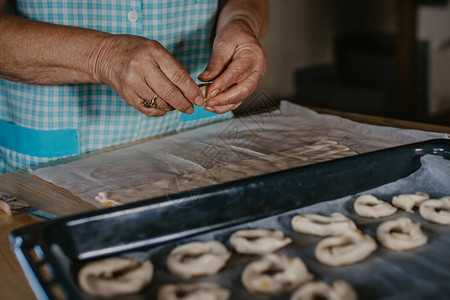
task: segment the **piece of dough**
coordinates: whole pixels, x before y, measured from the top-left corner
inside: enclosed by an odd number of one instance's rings
[[[230,243],[236,251],[236,252],[244,254],[252,254],[263,255],[267,254],[272,253],[292,242],[290,238],[284,236],[283,232],[279,230],[269,229],[253,229],[249,230],[241,230],[234,232],[230,238]]]
[[[357,300],[358,298],[356,293],[350,285],[344,281],[340,279],[336,280],[330,285],[324,282],[315,281],[306,283],[296,290],[292,296],[291,295],[291,300],[314,300],[318,299],[335,300]]]
[[[402,209],[408,212],[413,212],[413,208],[416,207],[420,206],[420,204],[429,199],[429,195],[425,193],[421,192],[417,192],[414,194],[403,194],[398,196],[394,196],[392,199],[392,204],[397,207]]]
[[[202,93],[204,102],[203,101],[203,106],[205,106],[207,101],[209,98],[207,94],[207,90],[210,85],[209,83],[203,83],[205,84],[200,84],[199,87]]]
[[[378,218],[383,217],[389,216],[393,214],[397,211],[397,208],[393,206],[387,202],[380,200],[375,197],[371,195],[362,195],[357,198],[354,204],[354,208],[358,215],[364,217]]]
[[[440,199],[434,199],[428,200],[424,202],[420,205],[419,211],[421,216],[426,220],[440,224],[446,225],[450,225],[450,197],[444,197]]]
[[[96,261],[87,264],[81,268],[78,274],[78,281],[81,289],[90,295],[104,297],[110,297],[120,295],[136,293],[151,282],[153,275],[153,264],[148,260],[142,262],[132,259],[117,257],[108,258]]]
[[[427,236],[425,236],[420,227],[420,223],[414,223],[408,218],[397,218],[399,219],[384,222],[378,226],[376,234],[379,242],[386,248],[397,251],[412,250],[421,246],[427,243]]]
[[[230,291],[213,282],[198,282],[200,283],[186,284],[177,284],[179,285],[169,284],[165,285],[160,288],[158,294],[158,300],[228,300],[230,296]]]
[[[179,246],[172,250],[167,260],[167,267],[170,272],[182,278],[188,278],[199,277],[205,275],[209,275],[217,273],[220,269],[224,267],[231,255],[222,243],[215,241],[210,241],[206,242],[193,242]]]
[[[340,213],[333,213],[329,216],[325,216],[316,214],[304,214],[298,215],[293,218],[291,222],[292,228],[297,232],[321,236],[332,236],[339,235],[343,234],[348,231],[356,231],[357,228],[354,222],[342,214]]]
[[[368,235],[361,235],[357,233],[348,233],[344,235],[325,238],[318,243],[315,249],[315,255],[318,261],[324,264],[332,266],[340,266],[355,263],[363,260],[376,250],[377,245],[373,238]]]
[[[306,266],[300,258],[289,258],[283,255],[269,254],[260,259],[249,264],[245,268],[242,274],[242,282],[246,289],[251,293],[277,294],[285,292],[291,291],[301,284],[305,282],[313,279],[313,275],[308,271]]]

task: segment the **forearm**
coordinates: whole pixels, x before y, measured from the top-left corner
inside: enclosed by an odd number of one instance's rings
[[[203,104],[203,97],[200,88],[192,79],[184,66],[166,49],[157,41],[135,35],[123,34],[111,34],[93,30],[34,21],[2,13],[6,0],[0,0],[0,77],[12,80],[35,84],[48,85],[71,83],[96,83],[107,84],[119,94],[123,100],[144,114],[152,117],[164,115],[168,110],[176,109],[185,113],[193,113],[193,103],[198,105]],[[158,106],[148,107],[143,104],[152,99],[156,99]]]
[[[96,73],[96,61],[100,50],[110,34],[92,30],[52,24],[30,20],[0,13],[0,77],[10,80],[36,84],[49,85],[69,83],[99,83]]]
[[[266,33],[269,21],[268,5],[267,0],[227,0],[220,13],[217,25],[217,32],[224,28],[227,24],[233,21],[240,21],[246,24],[257,39],[262,38]]]

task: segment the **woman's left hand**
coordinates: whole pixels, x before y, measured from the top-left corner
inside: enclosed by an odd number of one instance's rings
[[[209,87],[207,93],[209,100],[207,101],[205,109],[214,113],[223,114],[238,107],[246,97],[253,93],[257,86],[259,81],[266,71],[266,59],[262,48],[258,40],[247,23],[241,20],[233,20],[222,28],[217,34],[214,43],[212,56],[204,72],[197,77],[202,81],[213,81]]]

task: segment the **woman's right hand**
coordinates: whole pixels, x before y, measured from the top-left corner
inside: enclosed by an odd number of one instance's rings
[[[193,112],[193,104],[203,105],[203,98],[201,90],[192,79],[187,71],[161,44],[156,41],[133,35],[111,35],[106,37],[94,59],[94,73],[98,81],[109,85],[129,104],[144,114],[151,117],[161,116],[174,108],[181,112],[189,114]],[[143,105],[144,100],[150,101],[157,94],[156,108],[148,108]]]

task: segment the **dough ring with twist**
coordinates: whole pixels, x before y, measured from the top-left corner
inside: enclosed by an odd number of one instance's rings
[[[336,280],[330,285],[324,282],[315,281],[306,283],[296,290],[292,296],[291,295],[291,300],[313,300],[317,299],[336,300],[357,300],[357,295],[353,288],[349,284],[342,280]]]
[[[440,224],[446,225],[450,225],[450,197],[444,197],[440,199],[434,199],[428,200],[422,203],[419,208],[420,215],[426,220]]]
[[[408,212],[413,212],[413,208],[419,206],[425,201],[429,199],[429,195],[425,193],[419,192],[418,192],[414,194],[403,194],[398,196],[394,196],[392,199],[392,204],[397,207],[402,209]]]
[[[342,214],[340,213],[333,213],[329,216],[325,216],[316,214],[304,214],[298,215],[293,218],[291,222],[292,228],[297,232],[321,236],[332,236],[339,235],[343,234],[348,231],[356,231],[357,228],[354,222]]]
[[[260,259],[249,264],[245,268],[242,274],[242,283],[249,292],[253,293],[276,294],[291,291],[301,284],[313,279],[313,275],[309,273],[306,266],[300,258],[289,258],[283,255],[269,254]]]
[[[87,293],[91,295],[103,297],[108,297],[120,295],[136,293],[151,282],[153,275],[153,264],[148,260],[142,262],[132,259],[117,257],[108,258],[96,261],[87,264],[81,268],[78,274],[78,280],[80,288]]]
[[[292,242],[290,238],[284,236],[283,232],[279,230],[269,229],[253,229],[249,230],[241,230],[234,232],[230,238],[230,243],[236,251],[236,252],[244,254],[252,254],[263,255],[268,254],[274,252]]]
[[[412,250],[423,245],[427,243],[427,238],[424,234],[420,228],[420,223],[414,223],[408,218],[397,218],[399,219],[384,222],[378,226],[376,234],[379,242],[386,248],[397,251]]]
[[[393,206],[387,202],[380,200],[375,197],[371,195],[362,195],[357,198],[354,204],[354,208],[358,215],[364,217],[378,218],[383,217],[389,216],[393,214],[397,211],[397,208]]]
[[[167,268],[173,274],[183,278],[191,278],[206,275],[216,274],[220,269],[224,267],[231,255],[222,243],[215,241],[210,241],[206,242],[193,242],[179,246],[172,250],[167,260]]]
[[[179,285],[169,284],[165,285],[160,288],[158,294],[158,300],[228,300],[230,296],[230,291],[213,282],[198,282],[200,283],[188,284],[177,284]]]
[[[318,243],[315,249],[315,255],[318,261],[324,264],[332,266],[340,266],[355,263],[363,260],[376,250],[377,245],[373,238],[368,235],[361,235],[355,232],[356,233],[348,233],[341,236],[329,237],[322,240]]]

